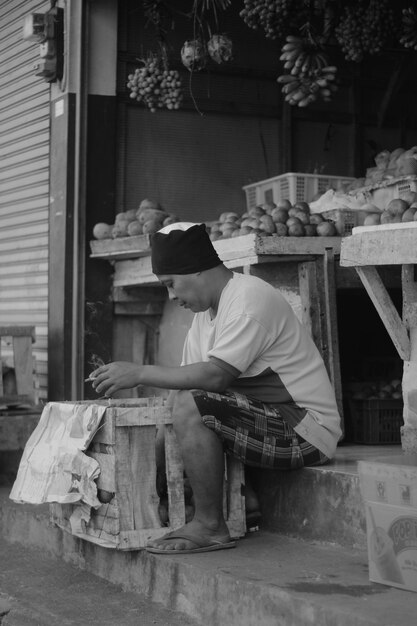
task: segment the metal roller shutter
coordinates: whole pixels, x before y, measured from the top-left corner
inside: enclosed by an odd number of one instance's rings
[[[35,325],[37,338],[34,346],[41,398],[47,398],[48,277],[48,224],[49,202],[49,124],[50,86],[34,74],[33,66],[38,57],[38,45],[22,40],[22,26],[25,15],[34,12],[44,12],[50,8],[50,3],[31,0],[0,0],[0,325]]]

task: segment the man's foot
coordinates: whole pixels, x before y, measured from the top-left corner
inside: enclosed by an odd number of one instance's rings
[[[199,522],[194,520],[181,528],[171,532],[160,538],[150,541],[147,546],[147,551],[160,554],[169,553],[178,553],[187,554],[197,552],[204,552],[235,547],[236,542],[232,541],[226,525],[222,526],[221,530],[214,531],[204,526]]]

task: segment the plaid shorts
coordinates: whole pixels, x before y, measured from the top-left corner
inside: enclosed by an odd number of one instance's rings
[[[216,433],[222,441],[226,452],[231,453],[247,465],[255,467],[284,470],[295,469],[307,466],[321,465],[330,460],[314,446],[303,439],[284,419],[285,405],[279,408],[273,407],[265,404],[255,398],[228,391],[221,394],[199,390],[191,390],[191,392],[205,425]]]

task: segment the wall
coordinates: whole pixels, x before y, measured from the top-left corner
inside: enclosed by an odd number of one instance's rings
[[[0,258],[0,325],[35,326],[36,338],[34,353],[36,359],[40,398],[47,397],[47,377],[48,365],[47,342],[48,306],[48,233],[50,148],[49,141],[49,121],[50,85],[35,75],[33,66],[38,59],[38,44],[21,39],[24,17],[31,12],[43,12],[49,8],[49,3],[32,0],[9,2],[2,0],[0,4]],[[8,345],[2,345],[3,356],[8,354]]]

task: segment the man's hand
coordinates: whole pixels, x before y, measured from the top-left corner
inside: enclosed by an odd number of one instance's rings
[[[110,396],[121,389],[129,389],[141,385],[177,390],[182,389],[201,389],[220,393],[230,386],[240,372],[232,373],[211,360],[206,362],[201,362],[188,365],[171,367],[148,365],[139,365],[128,362],[113,362],[98,368],[91,373],[90,377],[93,381],[93,388],[101,395]]]
[[[92,385],[98,394],[104,395],[110,397],[116,392],[122,389],[128,389],[136,387],[140,384],[140,372],[141,366],[128,362],[118,361],[120,362],[113,362],[98,368],[90,374],[90,379],[94,379]]]

